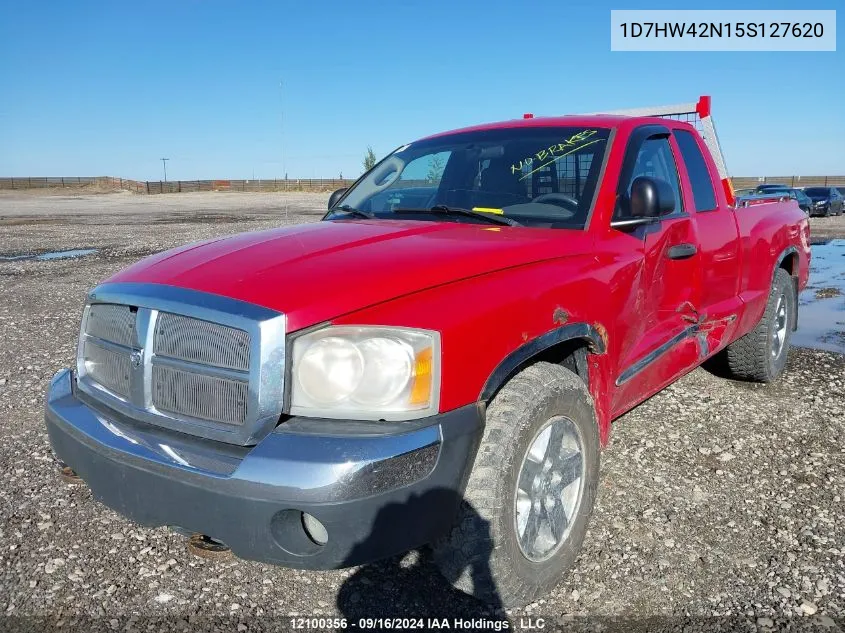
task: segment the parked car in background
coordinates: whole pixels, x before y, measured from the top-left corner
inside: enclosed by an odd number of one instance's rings
[[[845,206],[845,197],[836,187],[809,187],[804,189],[804,193],[813,201],[813,206],[810,215],[819,216],[841,215]]]
[[[783,190],[789,190],[791,187],[785,184],[772,183],[770,184],[766,184],[758,185],[754,190],[757,194],[764,193],[771,193]]]
[[[734,195],[736,199],[756,194],[756,190],[752,188],[744,188],[742,189],[738,189],[734,191]]]
[[[801,209],[805,211],[809,215],[813,214],[812,213],[813,200],[801,189],[794,189],[790,191],[792,192]]]
[[[737,206],[749,206],[760,203],[770,201],[779,197],[787,197],[796,201],[801,209],[809,215],[813,205],[812,201],[802,190],[793,188],[780,184],[768,184],[766,185],[761,185],[753,189],[743,189],[735,192],[735,197],[737,202]]]

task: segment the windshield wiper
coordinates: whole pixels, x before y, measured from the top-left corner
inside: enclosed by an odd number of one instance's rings
[[[393,209],[393,213],[404,214],[422,214],[427,213],[449,215],[455,215],[474,218],[492,224],[512,226],[521,226],[521,224],[515,220],[498,215],[473,211],[465,208],[448,206],[441,204],[437,204],[427,209],[423,208],[401,208]]]
[[[365,218],[368,219],[373,219],[376,217],[374,214],[356,209],[348,205],[342,205],[331,208],[331,213],[340,212],[346,213],[352,216]]]

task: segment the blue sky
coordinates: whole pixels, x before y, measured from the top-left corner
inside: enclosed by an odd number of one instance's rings
[[[522,113],[563,114],[697,100],[699,94],[712,94],[715,120],[732,175],[845,174],[845,44],[840,34],[836,53],[610,53],[610,8],[697,8],[686,3],[657,0],[622,2],[567,0],[525,2],[490,0],[251,2],[48,2],[32,0],[0,6],[0,176],[112,175],[145,180],[161,178],[161,157],[169,157],[168,179],[297,177],[357,177],[368,144],[381,156],[403,143],[431,133],[477,123],[519,117]],[[837,8],[837,31],[844,33],[842,0],[745,2],[709,0],[698,8]]]

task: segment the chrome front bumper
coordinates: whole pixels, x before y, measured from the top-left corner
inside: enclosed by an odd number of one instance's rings
[[[293,567],[323,569],[361,564],[428,543],[449,531],[480,439],[482,415],[475,405],[413,422],[387,423],[290,418],[254,446],[238,446],[183,434],[131,420],[76,391],[72,371],[62,370],[51,381],[44,414],[53,451],[82,477],[97,499],[140,524],[152,526],[167,525],[207,535],[228,545],[237,556]],[[329,537],[325,546],[312,542],[301,527],[302,512],[313,515],[325,526]]]

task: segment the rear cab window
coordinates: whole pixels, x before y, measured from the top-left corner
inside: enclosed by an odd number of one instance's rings
[[[686,130],[674,130],[674,135],[684,161],[690,181],[696,211],[703,211],[714,210],[718,208],[715,192],[706,161],[696,139],[692,133]]]

